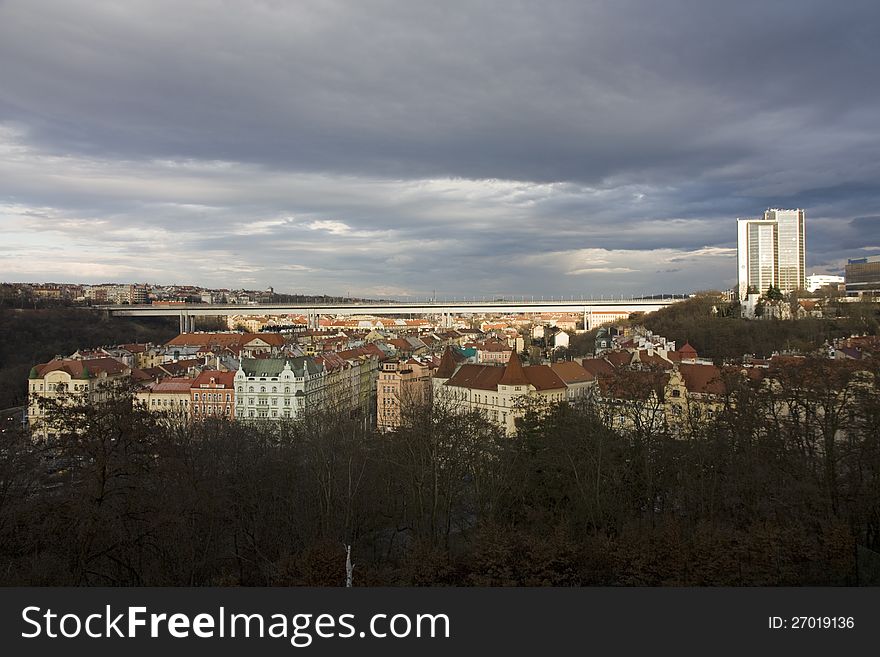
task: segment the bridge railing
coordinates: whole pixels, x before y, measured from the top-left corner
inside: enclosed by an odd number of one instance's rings
[[[607,304],[661,304],[684,300],[688,295],[669,295],[661,298],[626,296],[614,297],[594,296],[589,298],[535,297],[530,295],[519,299],[505,298],[448,297],[441,298],[389,300],[367,300],[355,302],[335,302],[331,301],[311,302],[287,302],[214,304],[198,303],[191,303],[177,305],[151,304],[97,305],[91,307],[96,309],[109,310],[144,309],[148,308],[165,310],[182,311],[189,309],[225,309],[267,307],[297,307],[302,308],[319,307],[408,306],[418,307],[433,306],[441,307],[450,305],[463,306],[483,306],[487,305],[506,306],[541,305],[584,305]]]

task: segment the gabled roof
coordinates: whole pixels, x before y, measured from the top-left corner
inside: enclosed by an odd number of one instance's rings
[[[659,369],[671,369],[673,364],[669,361],[656,354],[651,354],[646,350],[639,350],[637,354],[638,361],[643,365]]]
[[[198,375],[191,383],[191,388],[198,389],[203,385],[211,385],[211,378],[214,386],[221,385],[225,388],[233,388],[234,384],[235,372],[212,370],[205,370]]]
[[[507,364],[504,369],[503,375],[499,381],[499,385],[528,385],[529,381],[525,374],[517,352],[513,350]]]
[[[582,365],[593,377],[597,377],[601,374],[610,374],[614,372],[614,368],[608,361],[603,358],[588,358],[581,361]]]
[[[679,364],[679,371],[683,379],[688,392],[701,394],[722,395],[726,392],[726,387],[721,377],[721,371],[717,366],[706,364]]]
[[[562,361],[550,365],[551,369],[568,385],[580,383],[586,383],[594,381],[594,375],[587,370],[581,365],[574,361]]]
[[[458,357],[456,353],[451,346],[447,346],[440,361],[438,368],[434,374],[435,378],[440,378],[447,379],[453,376],[455,372],[457,364],[463,359]]]
[[[697,351],[687,342],[678,350],[682,358],[687,359],[697,358]]]
[[[627,351],[611,351],[604,354],[605,359],[615,368],[628,365],[633,361],[633,354]]]
[[[203,363],[202,359],[187,359],[185,360],[179,360],[175,362],[164,363],[158,366],[162,370],[164,370],[167,374],[174,375],[187,372],[191,368],[195,368],[200,367]],[[151,372],[154,368],[150,368],[147,372]]]
[[[862,360],[862,351],[854,347],[850,347],[842,346],[837,348],[837,351],[842,354],[848,358],[855,360]]]
[[[163,394],[176,393],[189,395],[193,380],[184,378],[168,378],[158,381],[155,381],[145,386],[145,391],[156,394]]]
[[[544,365],[536,365],[523,368],[523,371],[529,383],[538,391],[560,389],[565,389],[567,386],[563,379],[550,366]]]
[[[506,342],[497,341],[496,339],[491,341],[487,341],[480,343],[474,343],[474,346],[479,350],[489,352],[502,352],[513,351],[513,348],[509,346]]]
[[[128,369],[125,364],[113,358],[105,357],[106,358],[84,359],[86,360],[57,358],[43,364],[38,365],[34,368],[36,376],[31,378],[42,378],[51,372],[58,371],[64,371],[73,378],[84,379],[94,378],[102,373],[112,376],[122,374]]]
[[[190,333],[180,334],[165,344],[169,346],[183,346],[206,347],[216,349],[231,348],[235,347],[240,348],[248,345],[256,340],[260,340],[271,346],[279,347],[285,345],[284,336],[277,332],[254,333],[220,332],[213,333]]]
[[[138,368],[131,368],[131,379],[134,381],[145,381],[153,379],[151,375],[143,370]]]
[[[503,368],[489,365],[463,364],[449,379],[445,385],[476,389],[491,390],[496,391],[503,373]],[[441,370],[443,366],[441,363]]]
[[[521,378],[514,379],[514,383],[505,384],[503,380],[508,367],[485,365],[464,364],[460,366],[453,376],[444,385],[476,389],[497,391],[499,385],[519,385],[527,387],[531,385],[538,391],[562,389],[566,389],[566,384],[561,377],[548,366],[544,365],[532,366],[523,368],[520,364]]]
[[[119,347],[128,351],[132,353],[144,353],[148,349],[149,343],[131,343],[119,345]]]

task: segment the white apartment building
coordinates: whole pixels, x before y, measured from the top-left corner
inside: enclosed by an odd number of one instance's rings
[[[300,419],[306,412],[323,409],[364,417],[366,421],[372,421],[375,405],[375,391],[378,362],[374,357],[345,358],[336,354],[325,354],[319,357],[304,356],[280,358],[242,358],[234,379],[235,391],[235,418],[239,420],[272,421]]]
[[[240,420],[276,420],[301,418],[307,408],[315,407],[322,399],[326,372],[309,357],[289,358],[241,359],[239,368],[235,376],[235,417]]]
[[[837,286],[845,282],[845,278],[842,276],[830,275],[812,274],[806,278],[806,289],[810,292],[815,292],[823,287],[827,285]]]

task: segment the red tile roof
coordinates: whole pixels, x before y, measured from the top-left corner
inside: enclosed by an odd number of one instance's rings
[[[545,390],[564,389],[567,387],[563,379],[550,367],[546,365],[538,365],[523,368],[523,371],[529,383],[539,391]]]
[[[437,370],[433,375],[437,378],[443,378],[447,379],[453,376],[458,360],[452,347],[448,346],[444,352]]]
[[[497,390],[499,385],[513,385],[532,386],[539,391],[559,389],[565,389],[566,385],[562,378],[548,366],[544,365],[525,367],[520,367],[522,375],[521,381],[508,384],[503,383],[504,375],[507,369],[500,366],[465,364],[447,381],[445,385],[484,390]]]
[[[697,351],[687,342],[678,350],[682,357],[682,358],[689,359],[697,358]]]
[[[47,363],[36,366],[37,374],[41,378],[54,371],[63,371],[67,373],[73,378],[92,378],[101,373],[105,373],[109,376],[121,374],[128,369],[126,365],[115,359],[107,357],[83,360],[75,359],[54,359]]]
[[[496,390],[504,371],[504,368],[488,365],[463,364],[449,379],[445,385],[475,389]]]
[[[721,377],[721,370],[717,367],[713,365],[703,364],[681,364],[678,369],[681,374],[688,392],[700,394],[722,395],[726,392],[726,387]]]
[[[144,343],[132,343],[128,344],[118,345],[123,349],[124,349],[132,353],[144,353],[148,348],[148,344]]]
[[[258,333],[251,333],[219,332],[217,333],[190,333],[180,334],[165,344],[169,346],[192,346],[222,348],[240,348],[247,345],[255,340],[259,339],[271,346],[279,347],[285,345],[284,336],[279,333],[272,332]]]
[[[673,365],[671,362],[656,354],[651,354],[646,350],[640,350],[637,354],[638,359],[641,364],[650,367],[660,369],[671,369]]]
[[[604,356],[606,360],[612,364],[615,368],[630,364],[633,358],[633,354],[627,351],[612,351],[606,353]]]
[[[610,374],[614,372],[614,368],[608,361],[603,358],[589,358],[582,360],[582,365],[588,372],[594,376],[594,378],[601,374]]]
[[[524,372],[518,354],[513,350],[507,364],[504,369],[504,372],[499,382],[500,385],[527,385],[529,381]]]
[[[205,370],[198,375],[191,383],[191,389],[199,389],[203,385],[212,385],[216,387],[221,387],[225,389],[234,387],[235,372],[227,371],[209,370]],[[211,379],[214,379],[213,385]]]
[[[473,343],[472,346],[476,347],[478,350],[490,352],[505,352],[514,350],[507,344],[499,341],[487,341],[483,343]]]
[[[163,380],[149,384],[145,388],[148,392],[155,393],[184,393],[189,394],[193,380],[184,378],[168,378]]]
[[[564,361],[555,363],[550,366],[553,371],[567,384],[572,384],[590,382],[594,381],[595,378],[593,374],[587,370],[581,365],[574,361]]]

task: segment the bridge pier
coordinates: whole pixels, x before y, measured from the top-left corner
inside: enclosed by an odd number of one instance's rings
[[[181,334],[188,333],[193,333],[195,329],[195,317],[186,312],[181,312],[179,318],[179,328]]]

